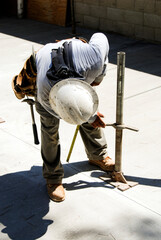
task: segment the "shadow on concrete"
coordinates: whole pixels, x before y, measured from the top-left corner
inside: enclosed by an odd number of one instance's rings
[[[65,176],[64,174],[64,179],[65,179],[78,174],[78,173],[82,173],[91,178],[90,179],[89,181],[82,180],[82,177],[80,180],[73,182],[69,183],[65,183],[63,184],[65,188],[67,191],[83,189],[87,188],[96,187],[96,188],[100,187],[111,188],[113,189],[113,187],[102,181],[98,181],[96,180],[100,177],[99,176],[103,175],[104,172],[103,171],[98,169],[96,166],[90,165],[89,166],[88,161],[80,161],[82,162],[68,163],[63,165]],[[90,181],[91,180],[93,181]]]
[[[113,189],[114,187],[103,181],[102,182],[96,181],[95,180],[101,176],[102,176],[106,173],[105,172],[101,170],[96,166],[91,165],[87,162],[89,161],[80,161],[82,162],[77,162],[65,164],[63,166],[65,171],[65,175],[64,178],[68,178],[69,177],[77,174],[82,172],[88,176],[90,176],[90,178],[94,180],[95,181],[88,182],[81,179],[75,182],[64,184],[64,186],[66,189],[67,190],[76,190],[85,188],[96,187],[102,187],[109,188]],[[144,185],[156,187],[161,187],[161,179],[156,179],[146,178],[134,176],[124,175],[124,176],[128,182],[129,181],[137,182],[141,185]]]
[[[110,63],[118,64],[116,62],[116,60],[117,52],[122,51],[126,53],[126,60],[125,64],[126,68],[128,68],[142,72],[158,76],[161,76],[161,67],[160,69],[161,63],[161,45],[157,44],[149,43],[148,42],[129,39],[128,43],[127,41],[124,42],[118,47],[111,49],[110,56]],[[122,37],[121,38],[120,36],[120,42]],[[111,46],[112,48],[112,43]]]
[[[126,37],[118,34],[110,33],[105,32],[108,38],[110,46],[109,61],[110,63],[117,64],[117,52],[122,51],[126,52],[126,67],[139,71],[159,76],[161,76],[161,44],[155,44],[147,42]],[[0,32],[6,34],[31,41],[36,43],[45,44],[51,42],[55,42],[55,40],[59,40],[75,36],[72,33],[72,27],[63,27],[31,20],[29,19],[5,18],[0,18]],[[84,38],[90,39],[91,35],[97,30],[88,29],[77,27],[76,30],[76,35],[86,37]]]
[[[80,227],[80,229],[76,231],[71,231],[67,232],[65,236],[64,235],[64,239],[68,239],[75,240],[73,239],[82,240],[89,240],[93,239],[102,240],[116,240],[116,239],[113,235],[108,228],[109,228],[106,224],[106,231],[104,228],[103,230],[101,229],[98,230],[94,225],[93,228],[84,229]]]
[[[140,220],[137,216],[133,217],[129,223],[129,219],[128,216],[124,215],[121,217],[118,218],[120,219],[114,220],[117,222],[117,226],[115,226],[115,229],[110,230],[109,227],[112,224],[107,222],[103,224],[106,227],[100,227],[100,229],[96,228],[96,225],[92,228],[85,228],[87,229],[80,228],[79,230],[75,231],[68,231],[64,237],[64,239],[68,239],[75,240],[75,239],[80,240],[89,240],[93,239],[102,240],[112,240],[123,239],[125,240],[130,239],[134,239],[138,240],[142,239],[151,240],[160,240],[160,233],[161,233],[158,226],[158,222],[154,220],[149,217],[144,218]],[[122,232],[123,231],[121,230],[125,228],[126,225],[126,233]],[[134,234],[135,230],[135,238],[132,238]],[[134,229],[134,231],[133,231],[130,229]]]
[[[72,31],[72,27],[64,27],[37,21],[29,19],[6,18],[5,18],[1,18],[0,21],[0,32],[6,34],[16,37],[41,44],[46,44],[50,42],[55,42],[56,40],[60,40],[66,38],[73,37]]]
[[[89,182],[82,180],[80,180],[75,182],[69,183],[65,183],[63,184],[65,189],[68,191],[70,191],[82,189],[87,188],[92,188],[90,187],[95,188],[102,187],[109,188],[113,189],[114,187],[111,186],[104,182]]]
[[[43,219],[49,210],[49,199],[46,192],[46,185],[44,180],[42,176],[42,167],[38,166],[34,166],[28,171],[24,171],[13,173],[7,174],[0,177],[0,214],[1,232],[4,233],[4,240],[7,234],[10,239],[17,240],[21,239],[26,240],[34,240],[39,238],[43,236],[46,232],[49,225],[53,223],[53,221],[48,219]],[[113,187],[104,182],[97,181],[96,178],[100,176],[104,172],[97,169],[97,167],[88,164],[88,161],[83,161],[75,163],[64,164],[65,175],[65,179],[78,173],[89,174],[90,179],[95,181],[85,181],[81,179],[75,182],[65,183],[64,185],[67,191],[71,191],[81,189],[93,187],[98,187],[113,188]],[[152,186],[161,187],[161,179],[153,179],[143,178],[131,176],[125,176],[130,180],[139,182],[139,184]],[[79,232],[80,235],[76,237],[82,239],[81,236],[86,236],[87,232],[83,230]],[[149,222],[149,219],[145,219],[144,223],[145,227],[147,224],[153,226],[154,224],[153,222]],[[113,239],[113,237],[109,231],[109,235],[104,235],[105,239]],[[136,227],[138,234],[144,234],[144,232],[140,231],[139,227]],[[69,232],[68,234],[71,236],[76,233]],[[97,232],[99,238],[103,233],[98,234]],[[151,234],[154,234],[153,230]]]
[[[150,186],[157,187],[161,187],[161,179],[157,179],[147,178],[132,176],[124,175],[127,180],[130,181],[138,182],[140,185]]]
[[[148,216],[141,219],[137,216],[139,215],[134,215],[129,222],[129,217],[126,211],[123,215],[118,217],[120,218],[115,219],[115,228],[111,229],[111,223],[108,223],[108,217],[106,222],[99,228],[98,229],[99,223],[99,221],[97,227],[95,226],[91,227],[83,228],[80,226],[79,230],[75,231],[71,231],[69,230],[64,237],[64,239],[81,240],[89,240],[93,239],[102,240],[110,240],[123,239],[125,240],[130,239],[134,239],[138,240],[142,239],[151,240],[160,240],[160,236],[161,232],[158,225],[158,221],[154,219],[152,219]],[[135,232],[135,236],[133,238],[133,236]]]
[[[7,174],[0,177],[0,221],[2,226],[1,229],[2,233],[4,233],[4,239],[7,239],[5,235],[7,234],[10,239],[17,240],[23,239],[24,240],[34,240],[39,238],[45,234],[49,225],[54,222],[51,220],[44,219],[44,216],[48,213],[49,209],[49,199],[46,192],[46,187],[44,181],[42,177],[42,168],[37,166],[33,166],[30,171],[26,171]]]

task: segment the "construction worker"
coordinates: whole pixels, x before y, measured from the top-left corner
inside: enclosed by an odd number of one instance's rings
[[[80,125],[79,131],[85,146],[85,150],[90,163],[98,166],[105,171],[113,171],[114,167],[114,161],[108,156],[106,140],[102,128],[106,127],[102,118],[104,117],[101,113],[97,112],[98,101],[98,97],[92,86],[96,86],[100,84],[106,74],[107,68],[109,48],[107,37],[102,33],[94,33],[89,42],[77,38],[67,39],[54,43],[47,44],[36,53],[35,67],[33,58],[30,59],[30,63],[25,65],[25,73],[23,71],[13,79],[13,88],[15,93],[18,98],[23,98],[25,94],[20,86],[25,74],[28,72],[27,76],[36,79],[36,111],[40,114],[41,126],[41,153],[43,161],[43,175],[46,180],[49,198],[59,203],[65,199],[65,192],[62,183],[64,172],[60,159],[59,124],[60,118],[72,124]],[[27,65],[30,70],[30,75],[27,69]]]

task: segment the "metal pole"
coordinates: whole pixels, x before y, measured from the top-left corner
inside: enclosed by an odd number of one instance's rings
[[[17,0],[17,14],[18,18],[21,18],[19,19],[23,18],[24,8],[24,4],[23,0]]]
[[[75,11],[74,0],[70,0],[71,8],[71,13],[72,27],[72,34],[76,34],[76,28],[75,15]]]
[[[124,191],[138,184],[138,182],[127,181],[123,175],[122,170],[122,147],[123,129],[127,129],[135,131],[139,131],[139,130],[133,127],[127,126],[123,124],[123,110],[124,90],[124,86],[125,66],[125,52],[118,52],[117,55],[117,89],[116,110],[116,123],[110,124],[106,124],[106,126],[111,126],[115,128],[116,129],[115,148],[115,166],[114,170],[111,174],[111,179],[113,180],[109,183],[113,186],[117,187],[119,190]],[[101,176],[103,177],[99,177],[105,181],[109,181],[109,176]]]
[[[118,52],[117,55],[117,91],[116,110],[116,125],[122,125],[123,123],[123,107],[124,89],[124,83],[125,65],[125,52]],[[122,143],[123,133],[123,129],[117,129],[116,127],[116,132],[115,151],[115,171],[117,172],[121,172],[122,170]]]

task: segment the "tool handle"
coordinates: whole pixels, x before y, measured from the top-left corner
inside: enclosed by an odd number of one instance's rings
[[[138,132],[139,130],[139,129],[131,126],[123,125],[125,124],[119,125],[121,124],[112,123],[114,124],[106,124],[106,126],[111,126],[115,128],[116,129],[120,129],[121,130],[126,129]]]
[[[125,130],[126,129],[138,132],[139,130],[140,129],[130,126],[125,126]]]
[[[34,142],[37,146],[39,143],[38,135],[37,130],[36,124],[34,123],[32,124],[33,128],[34,140]]]
[[[73,149],[76,138],[80,127],[80,125],[77,125],[73,138],[69,152],[67,157],[66,162],[70,163],[69,162],[69,160]]]

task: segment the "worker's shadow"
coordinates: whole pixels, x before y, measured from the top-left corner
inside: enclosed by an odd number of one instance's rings
[[[115,188],[111,185],[110,185],[103,181],[101,181],[100,177],[105,174],[105,172],[99,169],[99,167],[92,165],[89,164],[88,161],[80,161],[82,162],[77,162],[65,164],[63,165],[65,174],[64,177],[64,186],[67,191],[76,190],[87,188],[95,187],[96,188],[102,187],[109,188]],[[83,173],[82,178],[76,181],[72,181],[72,179],[70,183],[67,183],[66,179],[72,176],[79,174],[79,173]],[[87,179],[87,181],[85,180],[84,180],[84,176],[86,176],[85,179]],[[89,177],[89,181],[88,181],[88,177]]]
[[[26,171],[7,174],[0,177],[0,221],[2,226],[1,228],[1,232],[8,235],[10,239],[15,240],[21,240],[19,239],[28,240],[34,240],[43,236],[46,232],[48,227],[53,221],[42,218],[49,212],[49,199],[46,192],[46,188],[44,180],[42,176],[42,168],[38,166],[35,167],[32,167],[30,171]],[[7,239],[5,235],[3,239]]]
[[[64,179],[80,173],[83,172],[84,175],[90,176],[90,181],[85,181],[85,180],[81,178],[80,180],[69,182],[71,183],[64,183],[64,186],[68,191],[81,189],[85,188],[96,187],[115,188],[113,186],[109,184],[110,182],[110,176],[109,174],[105,172],[100,170],[99,169],[97,166],[93,166],[88,164],[88,161],[83,161],[81,162],[77,162],[66,164],[63,165],[65,172],[65,174]],[[127,181],[138,182],[138,184],[143,185],[157,187],[161,188],[161,179],[146,178],[144,177],[138,176],[134,176],[124,175],[124,176]],[[100,177],[102,176],[106,176],[106,173],[109,180],[107,181],[100,181]],[[99,181],[96,180],[99,179]]]

